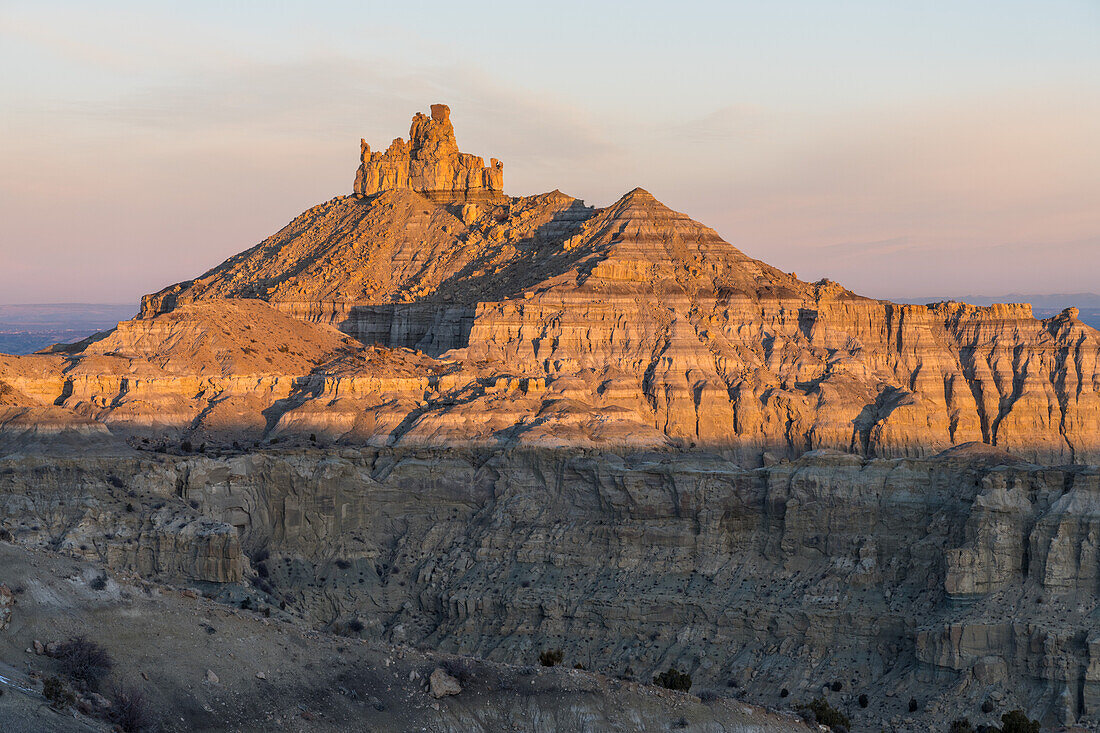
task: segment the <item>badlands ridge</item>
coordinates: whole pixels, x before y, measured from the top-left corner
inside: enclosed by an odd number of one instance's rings
[[[958,713],[989,723],[1010,706],[1064,724],[1100,722],[1100,636],[1095,627],[1100,571],[1100,333],[1080,322],[1074,309],[1037,321],[1028,305],[898,304],[861,297],[830,281],[806,283],[743,253],[710,230],[637,188],[604,209],[556,191],[522,198],[503,194],[503,165],[459,152],[447,107],[436,104],[382,154],[363,143],[353,193],[311,207],[271,237],[199,276],[144,297],[138,317],[82,342],[27,356],[0,356],[0,526],[17,544],[61,550],[148,578],[197,584],[211,596],[268,608],[319,628],[347,630],[353,620],[371,637],[515,663],[553,645],[589,669],[644,678],[675,664],[703,685],[773,707],[827,693],[862,729],[923,730]]]
[[[969,442],[987,443],[1040,462],[1079,463],[1100,461],[1100,333],[1077,320],[1074,308],[1048,320],[1035,320],[1028,305],[901,305],[861,297],[832,282],[807,283],[747,256],[701,224],[664,206],[645,190],[635,189],[607,208],[594,209],[560,192],[524,197],[503,196],[501,164],[459,153],[446,106],[434,105],[431,117],[415,116],[408,143],[398,139],[384,155],[364,149],[354,194],[313,206],[270,238],[198,277],[144,297],[139,317],[89,341],[46,355],[2,358],[3,434],[8,441],[44,422],[127,437],[191,436],[192,443],[309,435],[353,445],[594,447],[616,450],[702,447],[727,451],[746,464],[823,448],[879,457],[922,457]]]

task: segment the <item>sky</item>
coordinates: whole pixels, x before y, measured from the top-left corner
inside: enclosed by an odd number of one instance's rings
[[[940,0],[924,2],[794,0],[703,2],[326,2],[0,2],[0,255],[0,303],[127,302],[208,269],[278,230],[306,207],[351,191],[362,136],[377,150],[408,131],[410,117],[435,102],[449,103],[461,150],[505,162],[505,192],[520,196],[557,189],[603,207],[637,185],[710,227],[746,253],[811,281],[827,276],[864,295],[902,299],[970,294],[1100,292],[1100,0]]]

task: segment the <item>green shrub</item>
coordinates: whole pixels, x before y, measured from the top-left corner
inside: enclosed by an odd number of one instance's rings
[[[542,666],[547,667],[552,667],[561,663],[564,657],[563,652],[560,648],[555,649],[549,649],[541,651],[539,655],[539,661]]]
[[[851,726],[850,719],[831,705],[823,698],[815,698],[810,704],[797,706],[797,710],[805,716],[813,721],[826,726],[835,731],[843,729],[847,731]]]
[[[675,668],[670,669],[658,675],[653,678],[653,683],[667,689],[688,692],[691,686],[691,679],[690,675],[681,672]]]
[[[57,676],[51,676],[44,679],[43,695],[53,708],[59,710],[63,710],[75,703],[75,696],[62,679]]]
[[[1001,729],[1002,733],[1039,733],[1041,729],[1040,721],[1029,719],[1023,711],[1019,710],[1014,710],[1000,716],[1003,725]]]

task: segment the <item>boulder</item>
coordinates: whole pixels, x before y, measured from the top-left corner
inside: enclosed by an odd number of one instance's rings
[[[429,679],[429,691],[432,697],[439,699],[446,696],[452,695],[456,695],[462,692],[462,688],[458,680],[451,676],[441,668],[436,668],[432,673]]]

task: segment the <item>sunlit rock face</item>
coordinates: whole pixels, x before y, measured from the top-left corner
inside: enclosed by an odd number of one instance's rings
[[[446,203],[499,200],[503,198],[503,164],[494,158],[486,168],[481,157],[459,152],[448,105],[433,104],[430,117],[418,112],[413,118],[408,141],[396,138],[385,153],[372,152],[366,140],[361,140],[361,164],[356,175],[354,189],[356,196],[364,197],[385,191],[404,189],[415,191],[437,202]]]

